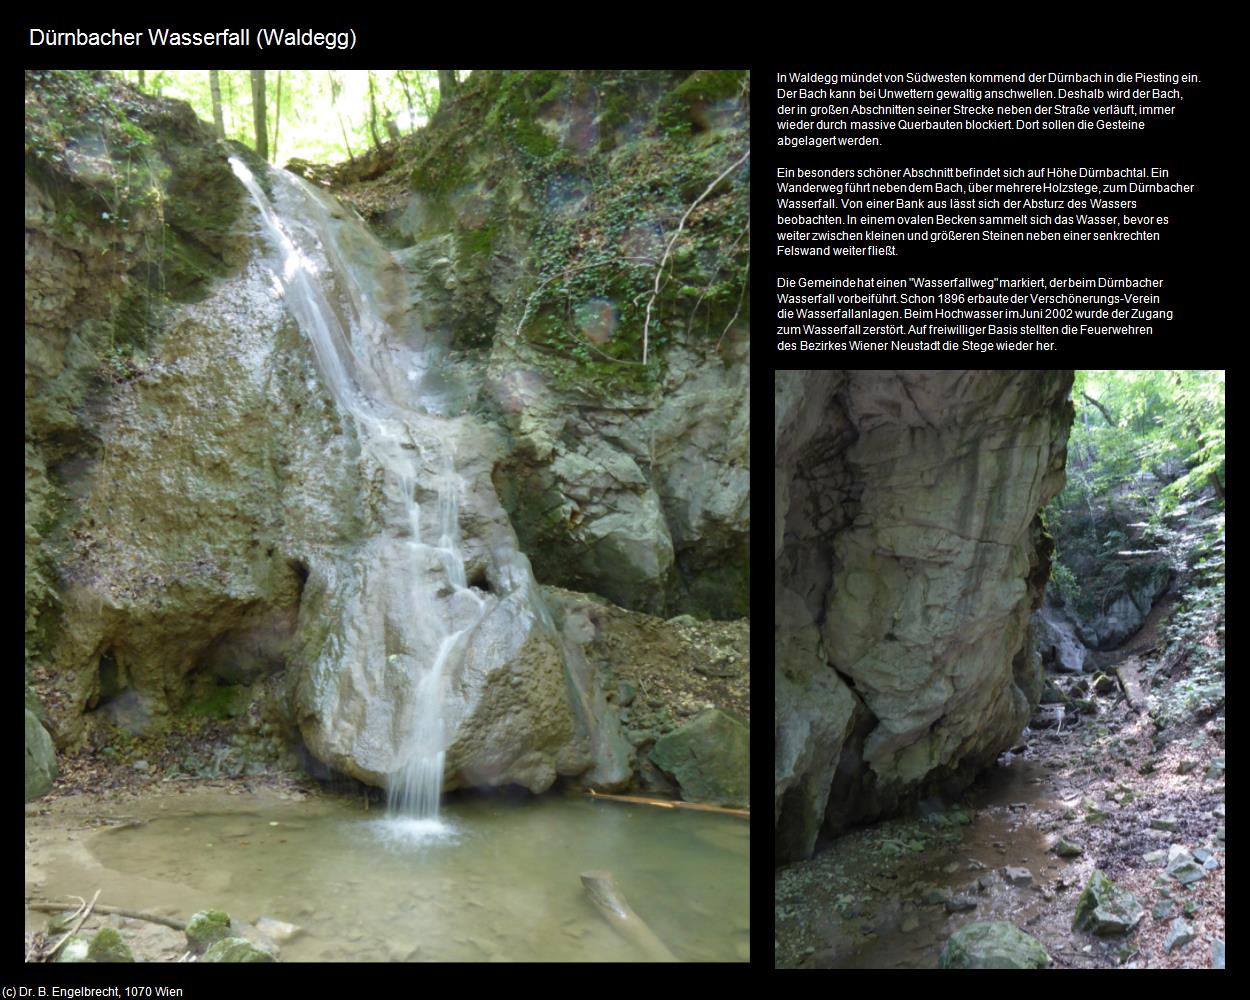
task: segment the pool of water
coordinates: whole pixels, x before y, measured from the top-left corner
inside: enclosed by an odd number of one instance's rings
[[[439,823],[396,820],[346,801],[309,799],[303,803],[244,797],[216,803],[216,812],[169,795],[164,801],[146,800],[139,810],[141,824],[86,835],[74,864],[47,866],[43,894],[82,893],[84,867],[100,866],[92,881],[129,908],[171,908],[185,916],[198,909],[219,908],[250,922],[264,916],[299,925],[303,932],[281,947],[283,961],[631,961],[645,958],[603,920],[583,891],[578,874],[587,869],[609,869],[632,907],[682,961],[743,961],[749,959],[749,823],[738,818],[575,799],[469,799],[449,804]]]

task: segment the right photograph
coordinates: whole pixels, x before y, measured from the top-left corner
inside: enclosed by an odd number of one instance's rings
[[[775,372],[775,967],[780,968],[1224,968],[1225,830],[1225,371],[1219,370],[823,370]]]

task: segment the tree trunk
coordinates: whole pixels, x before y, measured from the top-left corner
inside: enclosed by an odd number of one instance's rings
[[[375,91],[373,71],[369,70],[367,74],[369,98],[369,127],[375,150],[380,148],[381,144],[377,127],[377,112],[375,96]]]
[[[397,75],[403,89],[409,116],[407,125],[409,132],[415,128],[415,120],[416,118],[414,105],[406,74],[403,70],[397,70]]]
[[[281,106],[282,80],[282,70],[278,71],[274,121],[272,140],[272,152],[276,163],[278,146],[278,135],[280,122]]]
[[[145,83],[145,71],[141,69],[138,72],[138,89],[143,92]]]
[[[268,141],[266,123],[265,92],[265,70],[251,70],[253,113],[257,154],[265,161],[269,161]]]
[[[222,107],[219,70],[210,70],[210,85],[215,131],[219,140],[223,140],[225,136]]]
[[[449,103],[454,99],[458,86],[455,70],[438,70],[440,101],[440,107]]]

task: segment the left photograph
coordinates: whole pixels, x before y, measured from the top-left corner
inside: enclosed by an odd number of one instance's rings
[[[26,962],[749,961],[750,477],[750,73],[730,70],[228,70],[28,71],[25,77],[25,952]]]

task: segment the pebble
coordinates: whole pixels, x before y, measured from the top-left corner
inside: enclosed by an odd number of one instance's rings
[[[1013,867],[1008,867],[1003,870],[1004,879],[1010,884],[1017,886],[1027,886],[1032,884],[1033,880],[1033,875],[1027,868]]]
[[[1083,852],[1083,847],[1062,837],[1056,844],[1054,848],[1055,853],[1061,857],[1075,857],[1080,856]]]
[[[976,909],[976,901],[967,897],[957,896],[949,899],[945,902],[946,911],[952,913]]]
[[[1150,823],[1150,828],[1175,832],[1178,828],[1178,821],[1175,816],[1152,819]]]

